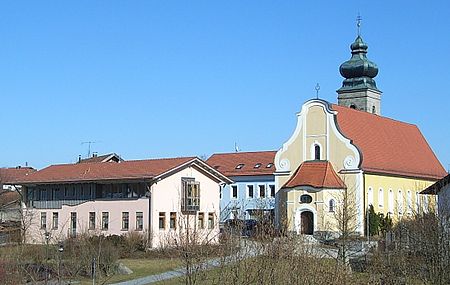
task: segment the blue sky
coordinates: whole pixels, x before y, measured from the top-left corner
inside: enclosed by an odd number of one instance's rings
[[[0,166],[30,165],[39,168],[56,163],[74,162],[79,154],[86,155],[89,148],[80,142],[93,141],[92,150],[100,153],[115,152],[127,159],[199,155],[233,151],[235,141],[243,151],[278,149],[292,134],[296,121],[295,114],[305,101],[315,96],[315,84],[320,83],[320,97],[331,102],[337,102],[336,91],[343,82],[338,70],[340,64],[350,58],[349,46],[356,37],[355,19],[359,11],[363,19],[362,35],[369,47],[368,58],[378,64],[380,72],[376,79],[379,89],[383,91],[382,115],[418,125],[446,169],[450,163],[449,137],[450,75],[449,3],[445,1],[416,1],[102,1],[4,1],[0,3],[0,78],[2,143],[0,149]]]

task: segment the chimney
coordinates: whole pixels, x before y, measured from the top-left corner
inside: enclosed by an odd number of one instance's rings
[[[81,155],[79,155],[78,158],[78,162],[81,162]]]
[[[97,157],[98,155],[98,153],[97,152],[93,152],[92,157]]]

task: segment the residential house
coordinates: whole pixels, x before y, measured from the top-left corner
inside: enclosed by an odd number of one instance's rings
[[[259,151],[255,152],[245,152],[223,153],[213,154],[206,162],[235,182],[226,186],[222,189],[220,202],[221,210],[220,221],[223,222],[229,219],[260,219],[263,217],[274,217],[275,199],[274,160],[276,151]]]
[[[229,179],[197,157],[175,158],[125,161],[117,163],[90,162],[49,166],[26,177],[21,183],[24,188],[26,210],[30,219],[30,229],[25,233],[27,242],[42,243],[46,234],[54,242],[83,233],[90,234],[121,235],[136,231],[149,237],[151,247],[158,247],[177,241],[187,229],[198,234],[202,241],[217,242],[219,209],[219,190],[224,184],[231,183]]]

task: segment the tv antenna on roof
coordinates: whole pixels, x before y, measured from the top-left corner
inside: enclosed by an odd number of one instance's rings
[[[87,157],[89,158],[91,155],[91,145],[99,142],[97,141],[84,141],[86,142],[81,142],[81,145],[88,144],[88,153]]]

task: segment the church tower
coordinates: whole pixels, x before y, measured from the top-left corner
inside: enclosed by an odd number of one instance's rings
[[[380,115],[381,113],[381,96],[382,92],[377,88],[374,78],[378,73],[378,68],[376,64],[367,59],[366,55],[368,47],[364,42],[358,32],[358,35],[354,42],[350,45],[352,58],[340,65],[340,74],[345,78],[341,88],[337,90],[338,96],[338,104],[344,106]]]

